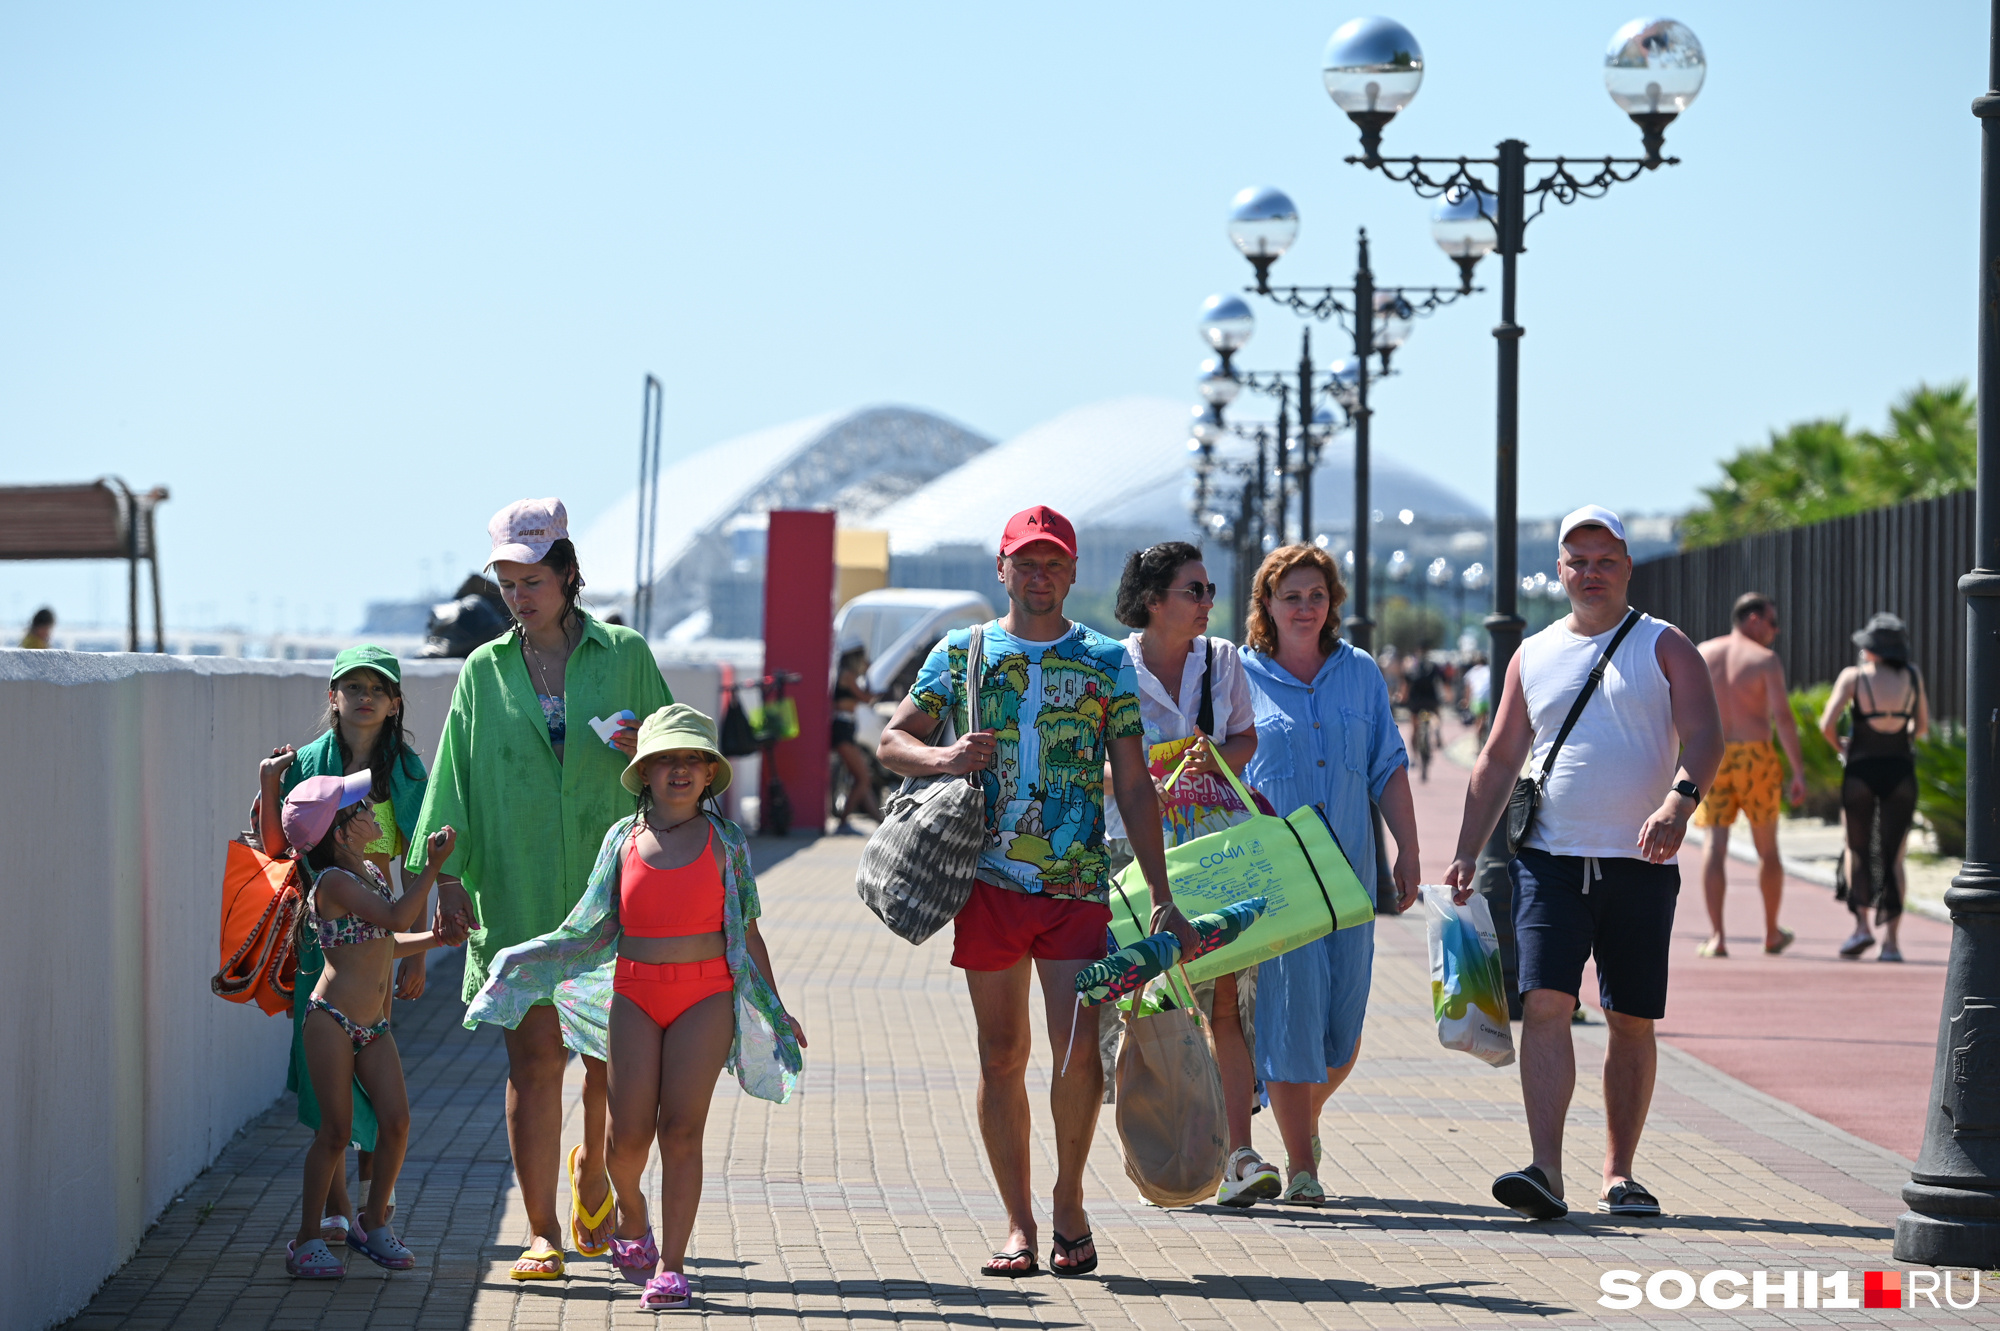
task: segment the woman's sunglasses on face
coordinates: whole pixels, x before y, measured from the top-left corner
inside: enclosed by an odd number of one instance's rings
[[[1217,584],[1211,582],[1206,583],[1196,582],[1169,590],[1184,594],[1197,604],[1212,604],[1216,598]]]

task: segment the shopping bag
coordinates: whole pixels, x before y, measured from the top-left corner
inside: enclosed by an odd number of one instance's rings
[[[1177,1009],[1143,1017],[1124,1013],[1125,1030],[1116,1066],[1116,1122],[1127,1174],[1146,1199],[1162,1207],[1187,1206],[1212,1199],[1221,1181],[1226,1155],[1226,1120],[1220,1078],[1207,1034],[1198,1021],[1198,1010]]]
[[[1190,981],[1200,981],[1235,972],[1290,951],[1335,930],[1365,923],[1374,918],[1374,894],[1362,882],[1319,811],[1307,805],[1285,818],[1262,814],[1166,850],[1165,857],[1172,896],[1187,917],[1215,912],[1231,904],[1260,896],[1267,899],[1262,915],[1233,942],[1188,963],[1184,969]],[[1111,885],[1112,932],[1118,947],[1132,944],[1150,932],[1150,896],[1140,867],[1134,862]],[[1225,766],[1225,774],[1246,808],[1256,808],[1254,798]]]
[[[288,1014],[292,1008],[298,960],[296,930],[303,907],[299,863],[295,860],[275,860],[242,841],[232,840],[228,845],[222,889],[219,970],[211,979],[212,992],[230,1002],[254,1003],[269,1015]]]
[[[1428,883],[1420,888],[1425,906],[1433,1004],[1440,1043],[1446,1048],[1468,1052],[1497,1068],[1512,1064],[1515,1058],[1497,939],[1488,904],[1477,892],[1462,905],[1454,905],[1450,887]]]

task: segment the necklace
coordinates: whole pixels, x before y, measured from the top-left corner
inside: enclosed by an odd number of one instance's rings
[[[677,829],[681,826],[688,825],[703,816],[699,810],[694,815],[663,828],[657,826],[649,816],[645,821],[647,828],[653,831],[657,839]]]
[[[541,692],[543,696],[555,696],[549,686],[546,672],[543,666],[540,648],[534,648],[532,657],[528,656],[532,645],[525,632],[522,633],[522,643],[524,658],[528,661],[536,676],[541,682]],[[566,624],[562,629],[566,661],[569,647]]]

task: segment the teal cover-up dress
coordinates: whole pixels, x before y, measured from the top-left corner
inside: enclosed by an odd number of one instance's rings
[[[623,843],[638,819],[636,812],[613,825],[604,838],[585,893],[558,928],[539,937],[501,950],[491,961],[488,978],[469,1004],[464,1023],[470,1029],[485,1021],[514,1029],[536,1004],[554,1001],[567,1047],[599,1060],[608,1058],[608,1023],[620,929],[618,916]],[[705,814],[723,848],[725,958],[734,984],[735,1029],[727,1065],[747,1093],[779,1104],[789,1100],[802,1070],[802,1054],[778,997],[747,951],[747,924],[762,913],[743,831],[734,823],[713,813]]]

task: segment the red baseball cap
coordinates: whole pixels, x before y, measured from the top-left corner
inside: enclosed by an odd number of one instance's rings
[[[1040,541],[1053,543],[1072,559],[1076,558],[1077,551],[1075,531],[1069,520],[1047,505],[1036,505],[1015,514],[1006,524],[999,550],[1001,556],[1008,556],[1028,545]]]

